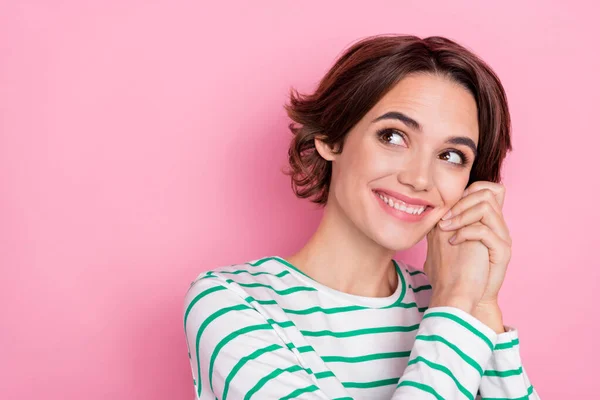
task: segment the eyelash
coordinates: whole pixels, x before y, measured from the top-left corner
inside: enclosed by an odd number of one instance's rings
[[[391,144],[383,139],[384,135],[391,133],[397,134],[401,136],[404,142],[407,142],[407,138],[406,134],[396,129],[390,128],[385,128],[378,130],[376,134],[379,140],[383,143],[390,146],[396,146],[398,145]],[[448,163],[458,166],[463,167],[470,163],[470,158],[463,152],[457,149],[450,149],[445,151],[441,154],[445,154],[453,152],[459,155],[461,159],[461,163],[459,164],[453,163],[448,161]]]

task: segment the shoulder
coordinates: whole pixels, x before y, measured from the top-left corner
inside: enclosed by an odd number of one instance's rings
[[[285,285],[281,280],[291,273],[288,268],[276,257],[272,256],[224,266],[219,266],[203,271],[191,283],[184,300],[186,309],[204,299],[212,308],[223,304],[220,300],[229,299],[224,303],[230,303],[235,299],[242,302],[246,302],[256,288],[265,287],[272,285]]]
[[[258,263],[262,259],[247,262],[215,267],[201,272],[191,283],[185,295],[183,303],[184,323],[184,328],[192,328],[192,332],[198,327],[213,321],[219,316],[219,320],[228,319],[220,317],[228,313],[229,320],[232,315],[247,314],[253,317],[256,311],[253,306],[252,299],[244,286],[238,284],[242,281],[252,282],[252,278],[259,275],[265,268],[261,266],[267,262]]]

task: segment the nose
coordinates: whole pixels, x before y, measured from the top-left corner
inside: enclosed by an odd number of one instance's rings
[[[397,177],[398,181],[402,184],[410,187],[415,191],[430,191],[433,182],[431,161],[427,156],[420,155],[413,158],[403,165],[402,169],[398,172]]]

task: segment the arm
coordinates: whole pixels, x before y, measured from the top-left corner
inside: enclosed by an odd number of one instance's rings
[[[196,281],[189,290],[185,298],[184,326],[196,395],[195,399],[228,400],[259,398],[272,399],[303,394],[302,398],[316,400],[325,400],[329,398],[317,387],[314,373],[300,364],[295,352],[286,346],[286,342],[277,334],[281,328],[273,321],[268,321],[242,297],[225,286],[214,277],[205,277]]]
[[[487,365],[481,382],[480,391],[482,399],[500,398],[515,399],[539,400],[540,397],[531,384],[521,361],[518,331],[514,328],[509,326],[505,326],[506,332],[498,335],[498,339],[488,365]]]
[[[518,331],[514,328],[503,324],[502,315],[499,308],[495,309],[479,310],[473,315],[467,314],[476,320],[475,326],[487,326],[496,333],[496,343],[488,361],[484,366],[478,393],[482,396],[476,399],[524,399],[539,400],[539,396],[532,386],[522,365],[519,349]],[[407,269],[415,286],[431,286],[426,274],[411,267],[412,273]],[[431,290],[423,290],[415,294],[417,303],[421,305],[431,305]]]
[[[483,376],[484,368],[489,362],[497,337],[494,331],[465,311],[455,307],[438,306],[427,309],[419,328],[406,370],[400,380],[393,399],[461,399],[474,399]]]
[[[490,307],[481,307],[472,315],[497,332],[498,338],[491,358],[483,376],[480,388],[481,399],[501,398],[506,399],[524,399],[539,400],[539,396],[531,384],[521,362],[518,332],[514,327],[504,325],[499,305],[495,304]]]
[[[196,281],[186,296],[184,326],[197,399],[217,399],[284,398],[288,396],[297,396],[306,399],[319,400],[349,398],[347,391],[335,377],[322,371],[312,371],[307,365],[303,365],[303,359],[298,350],[289,344],[281,324],[265,319],[253,306],[253,302],[239,294],[213,276]],[[433,392],[448,399],[464,398],[464,393],[476,391],[481,377],[477,371],[489,359],[495,338],[493,332],[486,331],[485,327],[478,326],[476,320],[460,310],[449,307],[437,307],[429,310],[418,332],[419,337],[412,350],[410,363],[395,392],[393,399],[430,400]]]

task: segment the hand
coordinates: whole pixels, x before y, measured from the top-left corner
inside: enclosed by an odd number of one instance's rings
[[[454,205],[446,216],[437,224],[442,231],[455,233],[451,239],[452,246],[460,246],[473,241],[481,243],[488,249],[489,257],[489,276],[481,297],[474,307],[474,315],[489,321],[495,330],[504,332],[501,314],[498,304],[498,294],[505,277],[506,271],[511,255],[511,240],[508,229],[502,214],[502,208],[506,191],[503,185],[490,182],[480,181],[474,183],[466,189],[462,199]]]
[[[452,306],[473,314],[483,295],[489,279],[489,249],[479,241],[468,241],[455,245],[451,244],[449,240],[454,234],[452,231],[448,232],[441,230],[439,226],[435,226],[427,235],[427,255],[424,267],[424,271],[432,285],[432,295],[429,306],[430,308],[438,306]]]

